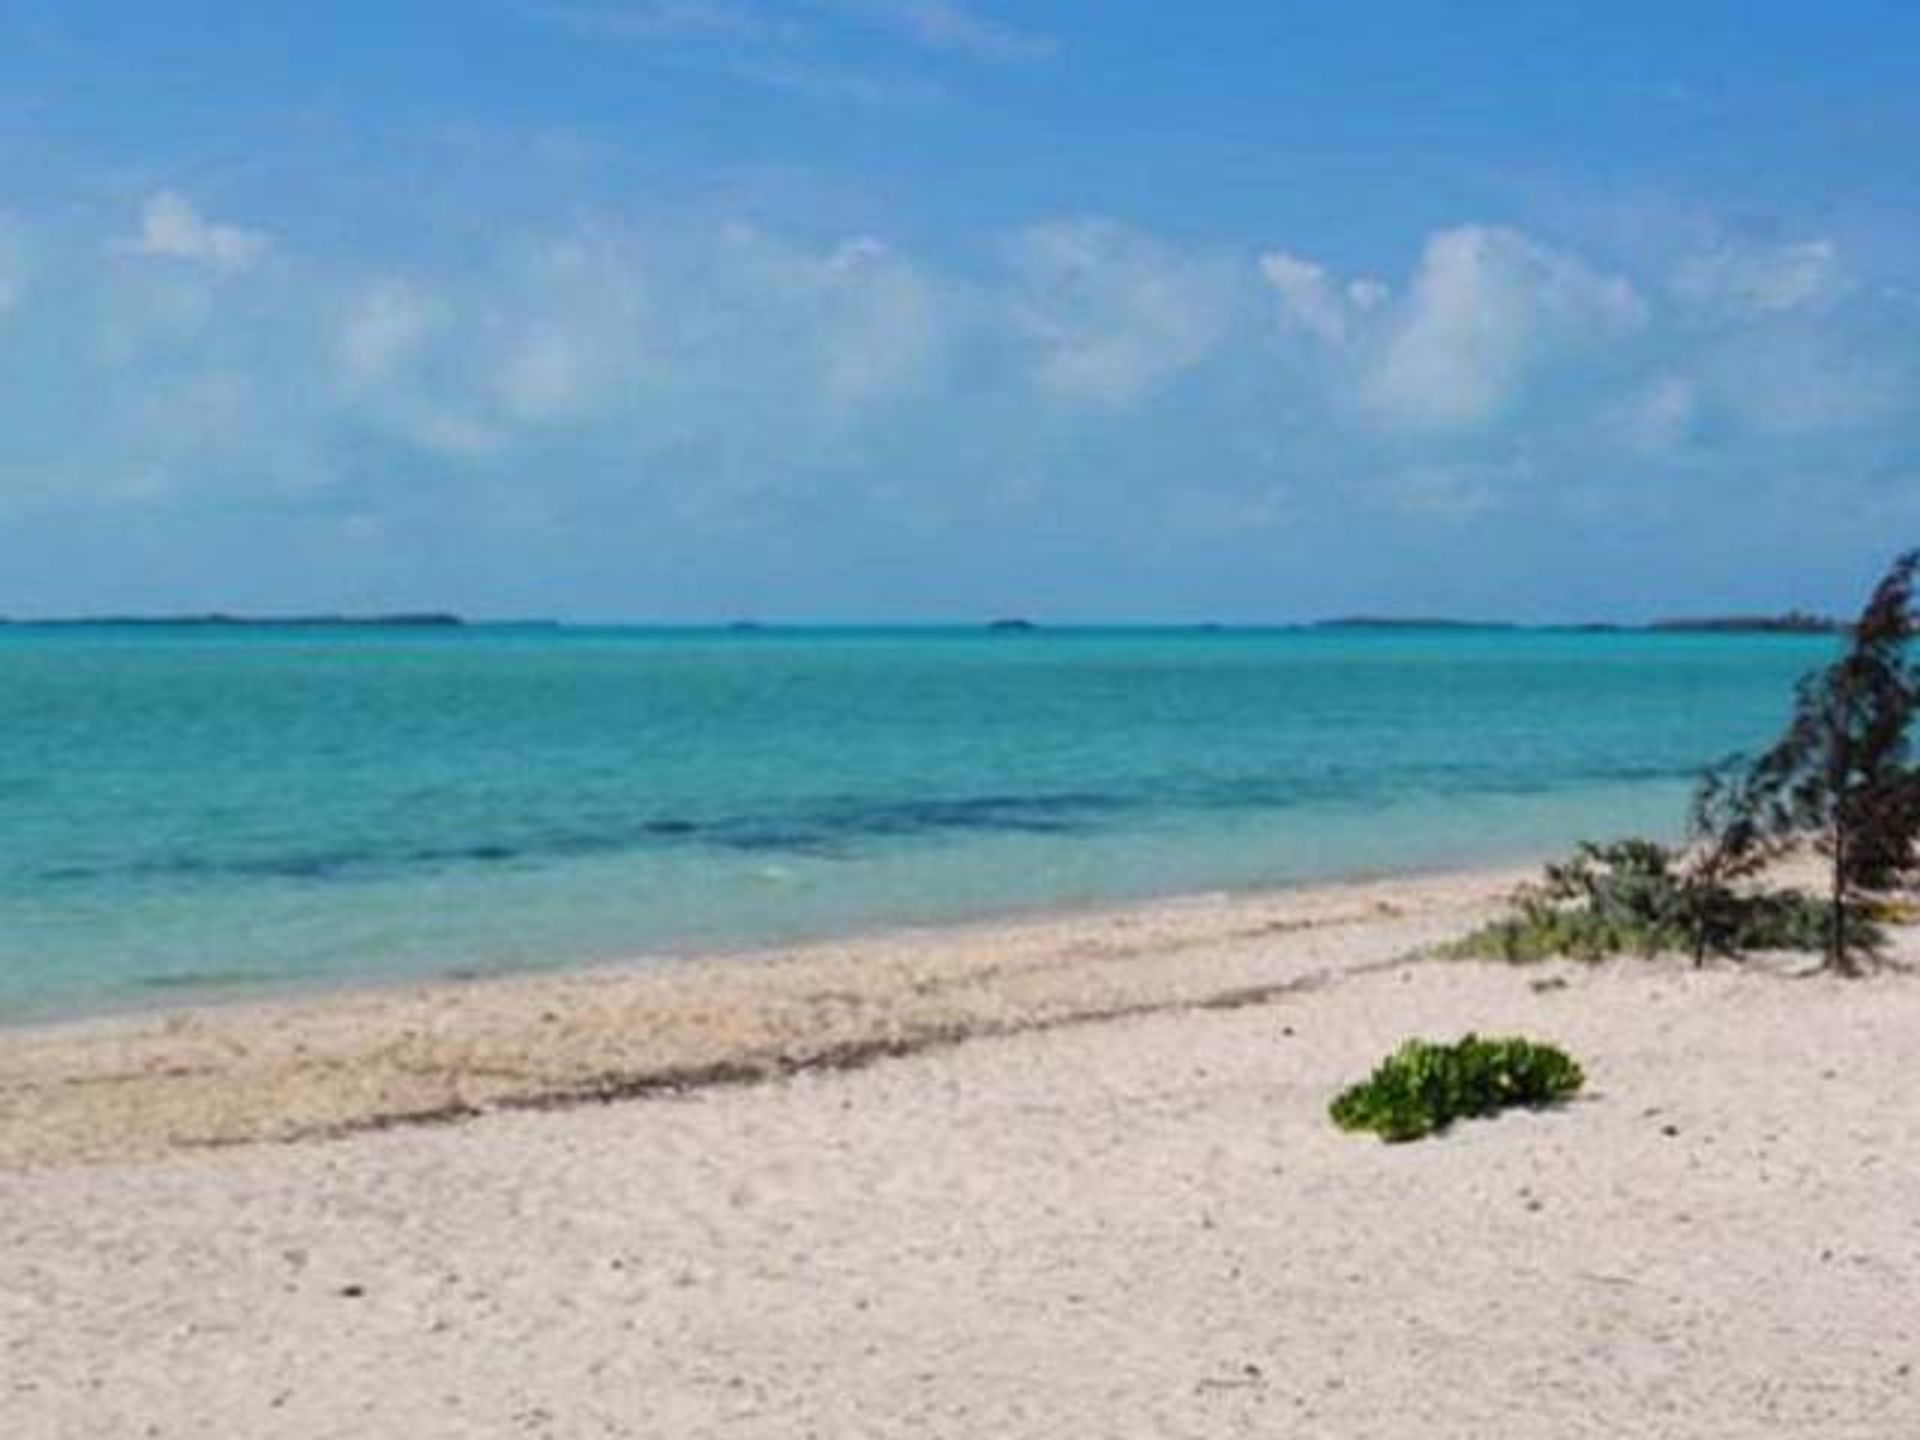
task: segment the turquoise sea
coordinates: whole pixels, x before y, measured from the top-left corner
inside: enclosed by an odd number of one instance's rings
[[[1831,650],[1821,637],[1445,630],[671,630],[628,628],[300,629],[0,627],[0,1017],[25,1018],[396,977],[572,964],[1200,889],[1535,857],[1589,833],[1679,833],[1689,775],[1705,761],[1766,739],[1784,718],[1792,681]]]

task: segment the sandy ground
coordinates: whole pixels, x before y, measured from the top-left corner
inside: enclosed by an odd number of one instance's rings
[[[0,1434],[38,1436],[1700,1436],[1906,1437],[1920,1428],[1920,979],[1897,974],[1854,983],[1653,963],[1527,968],[1402,959],[1482,913],[1499,876],[1209,901],[823,948],[782,960],[474,986],[0,1037]],[[1568,1108],[1463,1124],[1439,1140],[1392,1148],[1328,1125],[1326,1100],[1407,1034],[1451,1035],[1519,1029],[1567,1044],[1588,1065],[1590,1092]],[[450,1107],[474,1118],[353,1132],[385,1116]],[[662,1088],[645,1080],[703,1070],[765,1082]]]

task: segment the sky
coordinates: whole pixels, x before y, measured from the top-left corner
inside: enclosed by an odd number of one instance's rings
[[[1858,3],[1275,3],[1271,0],[334,0],[327,5],[0,0],[0,614],[417,609],[584,619],[1283,621],[1352,612],[1571,620],[1854,606],[1886,560],[1920,530],[1920,6]]]

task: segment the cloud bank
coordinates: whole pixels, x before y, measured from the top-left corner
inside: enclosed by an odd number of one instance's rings
[[[137,235],[120,243],[120,248],[136,255],[203,265],[220,272],[239,272],[252,266],[266,250],[268,239],[263,233],[206,219],[185,197],[171,191],[162,191],[149,198],[142,209]]]
[[[669,612],[679,597],[740,592],[777,611],[782,593],[876,613],[971,604],[1054,567],[1063,588],[1034,591],[1067,609],[1112,585],[1096,556],[1165,586],[1163,604],[1197,606],[1273,566],[1353,554],[1353,585],[1384,584],[1359,547],[1365,535],[1415,557],[1460,536],[1549,535],[1637,534],[1740,501],[1760,545],[1825,534],[1838,552],[1920,519],[1910,443],[1920,379],[1910,338],[1915,310],[1824,234],[1751,243],[1725,230],[1653,271],[1505,224],[1469,220],[1409,238],[1399,273],[1356,272],[1274,237],[1196,244],[1105,217],[1051,217],[933,254],[871,229],[826,236],[657,207],[505,224],[477,255],[340,258],[304,243],[298,225],[208,210],[182,188],[163,188],[93,237],[19,215],[0,221],[0,340],[13,383],[0,391],[0,519],[14,538],[16,588],[0,606],[230,602],[236,589],[281,601],[370,599]],[[217,537],[242,523],[281,559],[241,558],[216,582],[169,558],[182,536]],[[64,536],[105,534],[113,560],[81,583]]]

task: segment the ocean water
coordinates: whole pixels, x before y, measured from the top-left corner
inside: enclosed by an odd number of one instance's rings
[[[1792,681],[1830,653],[1824,638],[1477,631],[1152,631],[493,629],[355,630],[0,627],[0,1018],[35,1018],[210,996],[656,955],[1156,894],[1535,857],[1588,834],[1680,832],[1689,775],[1710,759],[1766,740],[1785,718]]]

